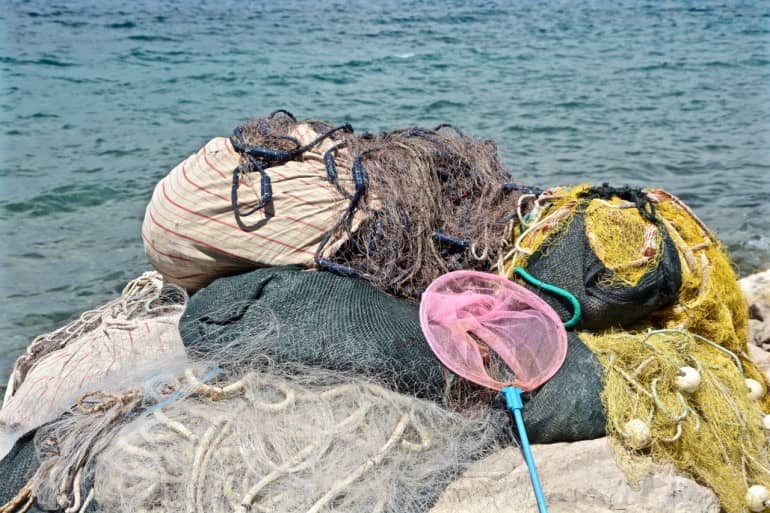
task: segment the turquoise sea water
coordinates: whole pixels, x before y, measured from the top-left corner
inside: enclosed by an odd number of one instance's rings
[[[589,181],[662,186],[685,199],[731,248],[741,274],[770,264],[770,233],[767,204],[770,199],[770,4],[763,2],[480,2],[336,2],[332,1],[239,3],[227,1],[126,2],[74,0],[66,2],[1,0],[0,5],[0,325],[0,380],[5,381],[12,360],[34,337],[117,294],[125,282],[147,268],[139,232],[143,211],[155,183],[172,167],[214,135],[227,135],[238,122],[283,106],[299,116],[351,123],[358,131],[452,122],[470,133],[497,140],[506,163],[519,180],[541,186]]]

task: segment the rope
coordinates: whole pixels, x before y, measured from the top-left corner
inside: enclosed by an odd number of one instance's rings
[[[566,290],[551,284],[546,283],[534,277],[521,267],[516,266],[513,272],[517,274],[529,284],[566,299],[570,302],[573,308],[573,315],[568,321],[564,322],[565,328],[572,328],[580,321],[582,314],[581,305],[575,296]]]
[[[232,504],[239,511],[271,511],[268,504],[281,498],[268,496],[265,488],[278,480],[292,475],[298,478],[329,451],[335,436],[354,432],[369,415],[378,414],[379,400],[390,401],[396,394],[365,383],[363,388],[376,396],[359,404],[357,409],[332,425],[327,433],[319,433],[318,439],[296,451],[289,460],[281,464],[274,464],[270,471],[260,476],[256,483],[248,487],[248,476],[244,475],[244,494]],[[146,441],[166,443],[168,434],[192,441],[194,450],[190,481],[184,492],[184,510],[188,513],[202,513],[205,508],[206,479],[209,474],[208,469],[216,454],[224,450],[222,445],[232,434],[236,418],[231,415],[221,415],[208,419],[210,423],[202,434],[195,434],[191,428],[159,411],[152,412],[159,424],[167,429],[167,433],[147,433]],[[319,513],[338,497],[352,484],[362,478],[375,467],[383,463],[390,454],[399,449],[411,452],[423,452],[431,449],[434,443],[420,419],[419,412],[411,410],[400,414],[387,440],[377,451],[347,474],[331,483],[308,509],[306,513]],[[276,412],[291,408],[296,400],[313,401],[356,391],[362,385],[342,384],[318,393],[307,393],[284,383],[263,382],[256,373],[248,373],[239,380],[226,386],[215,386],[204,383],[196,376],[191,368],[184,373],[194,397],[214,401],[245,396],[247,384],[256,385],[269,383],[271,387],[277,387],[286,397],[274,403],[261,401],[249,396],[249,404],[261,410]],[[139,457],[146,457],[144,450],[119,442],[117,446],[132,453],[139,449]],[[102,398],[108,404],[115,404],[114,396],[94,394]],[[76,490],[75,505],[69,508],[74,511],[82,508]],[[416,440],[412,441],[405,437],[408,428],[416,434]],[[381,508],[387,503],[386,498],[380,498]],[[93,499],[93,489],[85,502]]]
[[[32,505],[34,500],[34,496],[32,493],[32,479],[17,493],[18,494],[4,505],[0,505],[0,513],[25,513]]]
[[[293,141],[298,146],[291,150],[274,149],[247,145],[243,140],[242,126],[235,129],[233,135],[230,139],[234,149],[242,155],[246,161],[235,168],[233,172],[231,190],[231,204],[236,222],[241,229],[247,232],[255,231],[263,226],[263,221],[250,226],[246,225],[242,219],[264,209],[272,200],[273,195],[271,179],[267,172],[268,168],[286,163],[299,157],[339,131],[354,132],[350,124],[345,124],[330,129],[304,145],[299,145],[296,139],[278,134],[270,134],[276,137]],[[241,211],[238,205],[238,194],[241,173],[250,173],[257,171],[260,175],[260,199],[259,203],[246,212]],[[327,165],[327,171],[334,167],[332,154],[328,153],[323,157]],[[278,113],[282,113],[289,116],[292,120],[297,121],[292,114],[281,109],[272,113],[270,117]],[[268,217],[273,217],[271,213],[266,213]],[[327,156],[331,159],[327,161]]]

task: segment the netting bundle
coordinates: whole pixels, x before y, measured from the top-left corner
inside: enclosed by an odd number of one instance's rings
[[[307,271],[300,268],[265,268],[241,275],[221,278],[193,296],[180,322],[180,332],[188,352],[198,358],[215,359],[223,365],[251,365],[258,368],[268,362],[305,364],[333,370],[349,371],[375,378],[395,390],[420,397],[437,398],[445,392],[445,376],[439,363],[422,337],[416,305],[387,295],[364,281],[324,272]]]
[[[500,414],[485,412],[474,415],[453,414],[431,403],[396,394],[373,384],[312,369],[286,376],[276,372],[248,374],[225,386],[222,398],[214,400],[218,394],[188,398],[141,416],[124,427],[96,462],[95,497],[104,511],[179,511],[232,512],[245,511],[316,512],[332,510],[355,512],[426,512],[440,492],[461,470],[499,444]]]
[[[504,409],[504,403],[495,404],[493,392],[458,377],[444,368],[431,350],[421,331],[418,306],[408,301],[391,297],[364,281],[323,272],[304,271],[297,268],[268,268],[237,276],[221,278],[193,296],[179,325],[188,352],[202,358],[215,359],[225,366],[233,363],[258,369],[270,363],[295,363],[370,376],[384,386],[402,393],[434,401],[458,411],[466,411],[490,404]],[[599,396],[601,389],[601,369],[595,356],[571,332],[565,362],[548,382],[530,395],[524,414],[533,442],[561,442],[595,438],[604,434],[605,419]]]
[[[513,278],[519,265],[541,281],[567,290],[576,296],[582,307],[583,315],[578,327],[596,331],[618,327],[628,328],[640,324],[663,328],[684,328],[711,339],[739,353],[745,349],[748,312],[728,256],[722,245],[688,207],[670,193],[657,189],[612,188],[606,185],[599,187],[583,186],[547,190],[536,200],[528,223],[517,236],[515,247],[502,261],[503,273]],[[559,296],[546,294],[545,298],[560,314],[563,319],[570,319],[572,306]]]
[[[681,200],[667,192],[659,189],[647,190],[647,195],[654,204],[659,216],[671,235],[680,257],[682,280],[677,302],[654,314],[651,321],[654,326],[665,327],[681,327],[723,345],[732,351],[741,354],[745,352],[748,335],[748,306],[738,283],[736,274],[726,249],[713,233]]]
[[[770,486],[770,464],[765,420],[766,393],[736,355],[703,337],[681,330],[658,330],[647,332],[627,333],[581,334],[581,338],[598,357],[604,369],[604,388],[602,399],[607,411],[607,431],[617,442],[621,465],[632,479],[642,476],[649,467],[648,462],[673,463],[677,470],[698,480],[716,491],[725,513],[740,513],[748,509],[745,498],[750,486]]]
[[[178,165],[158,183],[147,207],[142,229],[145,251],[149,261],[169,281],[192,291],[198,290],[217,278],[265,266],[294,264],[312,266],[319,243],[347,209],[348,199],[340,189],[353,181],[348,175],[339,177],[339,188],[328,183],[323,154],[338,143],[339,134],[351,129],[347,126],[333,128],[321,122],[299,122],[284,112],[277,112],[269,117],[248,122],[238,127],[231,138],[217,137]],[[340,242],[326,247],[332,252]]]
[[[518,220],[514,216],[519,187],[510,183],[510,176],[499,161],[495,142],[475,140],[445,125],[430,129],[411,128],[375,134],[355,134],[349,125],[332,126],[321,121],[300,121],[281,109],[267,117],[254,119],[237,127],[231,138],[216,138],[171,171],[157,186],[143,222],[143,236],[148,259],[169,281],[195,291],[219,277],[265,266],[298,264],[366,278],[385,291],[415,300],[433,279],[446,272],[464,268],[491,270]]]
[[[627,327],[646,318],[653,312],[671,304],[676,300],[681,281],[679,257],[668,231],[659,219],[651,203],[640,190],[582,186],[571,189],[561,188],[546,191],[537,199],[527,225],[518,236],[514,248],[503,262],[505,275],[513,279],[519,266],[542,282],[567,290],[576,297],[582,309],[582,316],[576,328],[599,330],[614,327]],[[573,306],[560,296],[545,295],[546,299],[565,321],[573,316]]]
[[[417,129],[400,130],[376,135],[348,136],[344,149],[337,150],[337,155],[347,152],[353,163],[350,172],[356,182],[356,191],[350,191],[351,201],[348,213],[329,235],[330,244],[343,238],[347,242],[321,267],[365,277],[382,290],[415,300],[429,284],[441,274],[460,269],[490,270],[497,261],[514,224],[518,192],[508,184],[510,177],[498,159],[497,147],[493,141],[479,141],[441,126],[433,130]],[[350,233],[349,224],[360,216],[362,220],[357,231]]]
[[[256,371],[232,368],[227,372],[200,361],[178,374],[151,376],[139,386],[115,394],[91,393],[81,398],[66,415],[38,430],[33,439],[28,436],[12,455],[10,481],[17,493],[10,496],[2,483],[3,497],[12,497],[2,509],[9,512],[35,504],[46,510],[94,512],[143,511],[227,512],[242,511],[320,512],[332,508],[346,511],[425,512],[445,486],[478,458],[510,441],[505,414],[485,407],[459,415],[436,404],[397,394],[374,383],[347,375],[304,366],[273,366]],[[34,476],[23,486],[13,480],[25,479],[31,469]],[[10,463],[3,459],[0,470]],[[29,449],[34,444],[36,457]]]
[[[53,332],[36,337],[25,353],[16,360],[0,413],[0,458],[9,449],[8,441],[57,417],[85,392],[96,389],[107,390],[106,383],[111,383],[113,387],[121,387],[149,369],[185,359],[185,352],[178,330],[178,321],[185,307],[187,296],[184,291],[174,286],[164,286],[162,278],[157,272],[147,272],[129,283],[120,296],[94,310],[85,312],[78,318]]]

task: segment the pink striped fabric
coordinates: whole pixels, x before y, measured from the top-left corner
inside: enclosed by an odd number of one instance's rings
[[[261,225],[254,231],[244,231],[236,224],[230,198],[233,170],[240,164],[240,157],[227,138],[217,137],[181,163],[158,183],[146,211],[142,232],[146,254],[151,264],[168,281],[193,291],[203,287],[218,277],[243,272],[257,267],[296,264],[312,267],[315,251],[322,238],[342,215],[349,201],[327,181],[323,153],[335,143],[328,139],[302,157],[302,161],[293,161],[268,169],[273,189],[273,200],[269,207],[270,217],[262,210],[243,220],[250,225]],[[239,208],[246,210],[260,201],[259,175],[243,175],[239,193]],[[298,124],[291,135],[305,144],[319,135],[308,125]],[[339,177],[340,183],[347,190],[353,190],[351,174],[342,172]],[[338,169],[350,169],[343,154],[338,160]],[[341,241],[327,249],[331,252],[340,245]]]
[[[183,310],[183,305],[170,309],[169,313],[151,318],[132,320],[116,319],[108,313],[98,327],[71,341],[66,345],[39,358],[18,387],[0,408],[0,432],[25,432],[57,417],[88,391],[99,390],[110,392],[117,392],[128,386],[135,386],[136,382],[123,378],[146,370],[161,363],[166,367],[171,362],[187,362],[183,344],[178,328],[178,322]]]

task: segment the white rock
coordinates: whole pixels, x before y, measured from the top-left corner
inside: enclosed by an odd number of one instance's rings
[[[619,511],[639,513],[720,513],[718,499],[711,491],[688,478],[676,475],[672,470],[660,470],[641,479],[637,486],[631,487],[618,467],[607,438],[566,444],[534,445],[533,451],[550,513],[615,513]],[[465,475],[450,485],[430,513],[535,513],[537,509],[527,468],[518,449],[512,448],[495,453],[474,465]]]
[[[750,310],[750,342],[766,350],[770,350],[770,269],[745,277],[738,281],[748,302]]]
[[[763,350],[760,348],[749,343],[749,355],[751,359],[764,374],[767,381],[770,381],[770,352]]]

